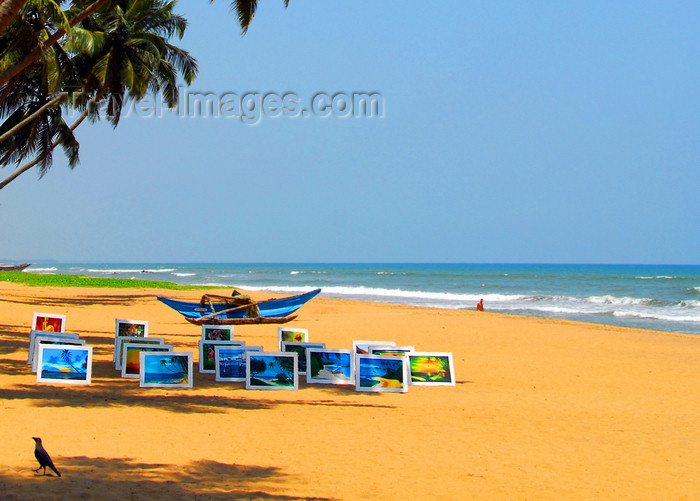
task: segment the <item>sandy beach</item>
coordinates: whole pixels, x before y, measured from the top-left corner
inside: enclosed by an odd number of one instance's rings
[[[309,329],[309,341],[325,342],[329,348],[351,348],[353,340],[390,340],[423,351],[453,352],[457,384],[453,387],[410,387],[406,394],[355,392],[353,387],[307,384],[302,375],[298,391],[246,391],[242,382],[216,382],[214,374],[199,374],[195,367],[194,389],[139,388],[137,380],[122,379],[112,363],[115,318],[149,320],[149,336],[162,337],[178,351],[193,351],[196,368],[201,330],[155,299],[158,294],[185,300],[198,299],[202,292],[137,289],[37,288],[0,282],[0,500],[47,499],[143,500],[160,499],[429,499],[698,499],[700,493],[700,377],[700,337],[696,336],[468,311],[433,309],[317,297],[300,310],[299,318],[288,326]],[[32,312],[66,314],[66,331],[80,334],[95,351],[91,386],[40,385],[26,364]],[[272,352],[277,348],[277,325],[235,326],[235,337]],[[40,436],[63,477],[36,475],[32,436]],[[271,297],[266,293],[251,293],[257,299]]]

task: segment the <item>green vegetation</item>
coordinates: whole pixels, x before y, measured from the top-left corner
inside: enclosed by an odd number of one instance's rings
[[[81,275],[56,275],[40,274],[24,272],[13,272],[5,271],[0,273],[0,281],[16,283],[32,286],[41,287],[88,287],[111,288],[152,288],[178,290],[212,289],[214,287],[190,286],[186,286],[164,281],[128,279],[118,278],[98,278]]]

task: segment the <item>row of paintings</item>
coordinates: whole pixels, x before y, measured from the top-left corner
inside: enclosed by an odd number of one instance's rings
[[[148,321],[116,319],[113,362],[116,370],[121,371],[122,378],[131,379],[138,379],[140,387],[178,387],[191,388],[193,384],[192,363],[192,352],[173,352],[173,345],[165,344],[164,338],[156,337],[149,337],[148,328]]]
[[[261,346],[246,346],[244,341],[234,340],[233,326],[206,326],[202,327],[199,363],[200,372],[216,374],[216,381],[244,381],[248,389],[297,389],[299,376],[304,374],[308,383],[355,385],[357,391],[406,391],[409,385],[455,385],[452,353],[416,352],[414,346],[399,346],[389,341],[353,341],[353,350],[339,350],[327,349],[324,343],[309,343],[307,329],[278,328],[279,352],[263,352]],[[173,352],[173,346],[164,344],[164,338],[148,338],[148,322],[117,319],[115,331],[114,364],[124,378],[138,378],[142,387],[192,387],[192,354],[188,352]],[[58,382],[72,384],[90,384],[92,364],[92,347],[87,347],[77,334],[64,332],[65,316],[34,313],[32,327],[51,326],[51,330],[35,329],[31,331],[28,363],[37,374],[37,382]]]
[[[406,392],[410,384],[434,384],[453,385],[451,353],[414,353],[399,357],[395,356],[355,354],[347,350],[329,350],[310,347],[306,353],[309,370],[306,375],[309,382],[336,384],[355,384],[355,391],[380,392]],[[236,361],[244,366],[246,389],[256,389],[269,390],[278,389],[294,390],[298,388],[300,374],[298,370],[299,355],[296,351],[288,352],[264,352],[248,351],[236,354]],[[437,373],[441,373],[439,377],[440,381],[436,380]]]

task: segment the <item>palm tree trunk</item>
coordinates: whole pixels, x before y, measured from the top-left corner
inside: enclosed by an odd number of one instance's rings
[[[9,130],[1,135],[0,136],[0,142],[4,141],[17,131],[35,119],[48,108],[55,105],[65,97],[65,93],[61,93],[45,104],[29,116],[24,119]]]
[[[53,150],[62,143],[62,139],[57,139],[51,146],[51,148],[45,153],[39,156],[32,161],[17,169],[13,173],[0,183],[0,190],[4,188],[8,184],[25,172],[26,172],[39,163]],[[89,106],[74,123],[70,128],[72,132],[82,123],[89,113]]]
[[[18,13],[21,9],[27,2],[27,0],[2,0],[0,3],[0,34],[4,31],[12,20]]]
[[[59,29],[44,43],[25,56],[21,61],[1,74],[0,77],[0,86],[4,85],[12,78],[20,73],[34,62],[38,56],[52,46],[66,34],[65,29]],[[96,0],[94,3],[70,20],[69,24],[71,28],[104,6],[110,0]],[[20,0],[3,0],[3,6],[5,2],[12,3]]]

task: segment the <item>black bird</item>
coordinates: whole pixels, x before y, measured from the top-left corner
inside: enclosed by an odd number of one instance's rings
[[[41,438],[37,437],[32,437],[35,442],[35,449],[34,453],[36,458],[40,465],[38,469],[33,470],[38,473],[39,469],[44,468],[44,475],[46,475],[46,468],[48,467],[54,471],[59,478],[61,475],[54,465],[49,455],[43,447],[42,444]]]

